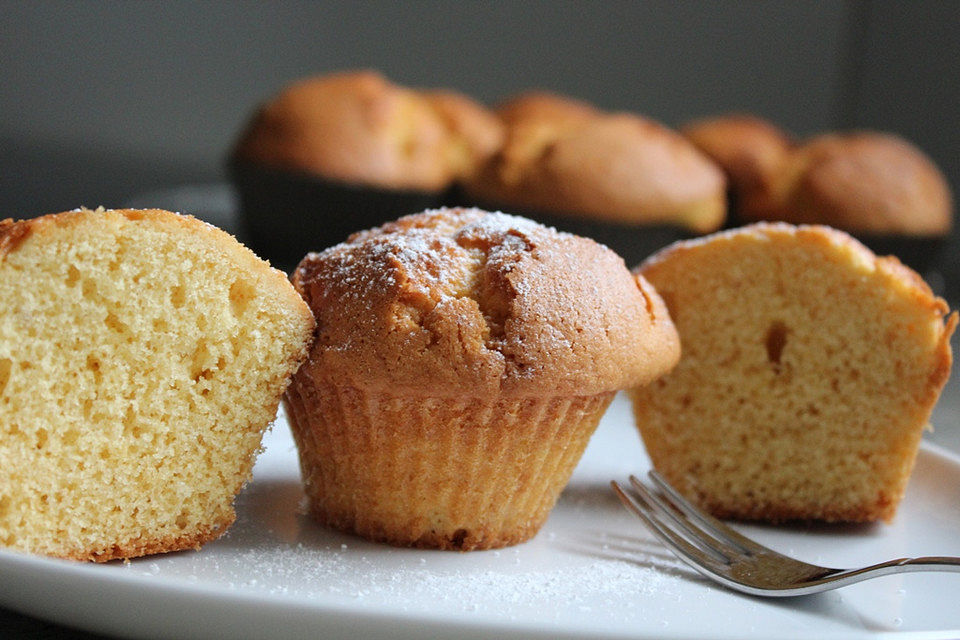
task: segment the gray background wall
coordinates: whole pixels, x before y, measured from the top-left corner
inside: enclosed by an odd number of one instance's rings
[[[636,110],[675,126],[692,117],[734,110],[757,111],[800,135],[840,127],[871,127],[895,131],[915,141],[943,165],[955,188],[960,185],[959,132],[954,116],[959,101],[960,3],[863,1],[783,2],[502,2],[420,0],[411,2],[16,2],[0,0],[0,216],[24,217],[81,205],[117,205],[135,194],[179,183],[215,180],[222,176],[222,160],[235,134],[255,105],[292,79],[315,73],[355,67],[376,67],[395,80],[412,85],[456,87],[490,103],[532,85],[562,91],[611,108]]]

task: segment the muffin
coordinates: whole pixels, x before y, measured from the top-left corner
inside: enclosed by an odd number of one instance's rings
[[[724,176],[715,164],[681,136],[659,124],[637,115],[604,113],[584,103],[544,93],[525,94],[498,108],[508,130],[504,148],[491,158],[474,180],[464,186],[470,203],[518,211],[557,228],[589,236],[611,246],[632,264],[676,238],[717,230],[723,222],[726,209]]]
[[[496,110],[496,114],[507,126],[513,134],[517,128],[526,126],[560,128],[566,123],[575,124],[600,115],[600,110],[584,101],[543,90],[531,90],[515,96],[499,105]]]
[[[257,111],[231,153],[231,172],[239,192],[246,233],[254,249],[285,267],[292,266],[310,249],[332,245],[345,239],[354,230],[387,221],[400,214],[440,204],[454,180],[470,175],[501,144],[502,126],[493,114],[465,96],[449,91],[420,92],[392,84],[374,71],[343,72],[302,80],[287,87]]]
[[[585,102],[543,91],[531,91],[515,97],[499,106],[494,113],[505,125],[506,136],[500,156],[495,159],[500,171],[508,173],[502,179],[506,182],[514,182],[520,179],[520,175],[510,175],[535,160],[553,140],[600,116],[602,112]]]
[[[949,234],[952,221],[951,195],[944,177],[933,163],[915,147],[899,137],[875,132],[856,132],[847,134],[830,134],[814,137],[795,150],[774,186],[774,197],[780,208],[778,218],[790,223],[828,224],[855,232],[923,237],[937,237]],[[752,217],[759,218],[762,212],[749,212]]]
[[[660,298],[643,278],[632,276],[616,254],[590,240],[559,232],[518,217],[473,210],[442,209],[413,215],[351,237],[347,242],[306,257],[292,275],[294,285],[317,316],[317,336],[307,360],[285,394],[285,405],[299,453],[305,489],[313,515],[324,524],[393,545],[465,550],[499,547],[524,541],[537,533],[571,474],[599,420],[617,390],[647,383],[671,368],[680,354],[677,336]]]
[[[673,246],[650,258],[639,270],[662,294],[682,340],[683,356],[674,371],[647,387],[631,391],[637,425],[654,467],[685,495],[717,516],[757,520],[891,521],[902,498],[923,431],[952,366],[949,340],[958,320],[916,274],[893,257],[879,258],[845,233],[826,227],[762,223]]]
[[[683,133],[725,170],[729,180],[733,222],[782,221],[797,224],[824,224],[850,232],[878,253],[894,253],[922,271],[931,267],[943,251],[952,226],[952,200],[947,182],[933,162],[914,146],[897,136],[870,131],[823,134],[797,144],[773,125],[758,118],[736,115],[701,120],[684,127]]]
[[[504,126],[500,121],[489,109],[464,95],[450,90],[427,90],[420,93],[444,123],[446,129],[451,136],[445,151],[446,164],[451,175],[445,187],[455,182],[469,180],[477,173],[488,158],[502,147],[504,136]]]
[[[757,198],[763,199],[771,190],[776,175],[780,173],[793,147],[793,142],[787,134],[768,122],[754,116],[738,114],[695,121],[683,127],[680,132],[721,167],[727,176],[729,193],[732,200],[730,212],[735,215],[741,210],[752,211],[763,210],[764,204],[752,202]],[[749,218],[749,214],[744,214],[744,218]]]
[[[159,210],[77,210],[18,222],[0,221],[0,391],[0,547],[78,560],[102,561],[193,548],[220,536],[235,519],[232,501],[249,477],[264,429],[274,419],[283,389],[306,353],[314,322],[308,308],[281,273],[272,269],[227,234],[195,219]]]

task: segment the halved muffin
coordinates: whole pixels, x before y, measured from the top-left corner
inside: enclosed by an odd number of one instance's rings
[[[285,278],[227,234],[193,218],[159,210],[77,210],[18,222],[0,221],[0,451],[0,546],[66,558],[101,561],[192,548],[219,537],[235,519],[232,501],[249,477],[263,432],[275,416],[281,393],[306,353],[314,323],[309,310]]]
[[[847,234],[827,227],[761,223],[672,246],[652,257],[637,270],[662,293],[683,342],[683,358],[671,373],[649,386],[631,391],[638,427],[655,468],[688,497],[718,516],[761,520],[890,521],[903,496],[924,428],[951,370],[950,339],[958,319],[916,274],[893,257],[879,258]]]

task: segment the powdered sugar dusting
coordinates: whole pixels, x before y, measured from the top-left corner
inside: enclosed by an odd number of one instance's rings
[[[596,599],[621,600],[624,594],[649,595],[660,589],[669,578],[661,572],[634,562],[610,559],[599,559],[576,566],[559,565],[553,570],[524,570],[523,552],[502,551],[499,561],[488,563],[492,568],[486,570],[454,569],[435,569],[436,552],[397,551],[403,558],[389,563],[397,566],[383,567],[383,552],[365,556],[359,550],[349,557],[350,549],[312,549],[302,545],[244,551],[239,560],[252,569],[249,578],[232,586],[307,597],[330,596],[371,597],[398,602],[407,600],[446,604],[448,608],[463,611],[483,609],[495,611],[505,606],[550,600],[585,606]]]
[[[313,602],[346,611],[359,610],[392,615],[429,616],[463,621],[494,620],[556,625],[558,629],[602,618],[603,624],[624,625],[647,623],[652,615],[667,618],[667,612],[698,577],[662,548],[618,502],[605,482],[629,472],[643,473],[639,442],[628,421],[629,406],[621,401],[610,413],[617,429],[598,432],[596,442],[601,445],[591,465],[598,473],[575,476],[541,532],[529,542],[501,549],[463,553],[400,548],[374,543],[323,527],[302,512],[302,495],[291,434],[282,424],[267,436],[267,450],[258,463],[253,481],[237,500],[238,521],[221,540],[209,544],[199,553],[190,552],[140,559],[116,568],[150,581],[178,580],[223,591],[272,598]],[[615,464],[609,455],[612,450],[624,455]]]
[[[456,212],[450,210],[434,210],[403,218],[378,228],[356,233],[346,242],[314,255],[314,259],[323,260],[330,268],[322,277],[338,284],[338,289],[346,296],[367,296],[371,291],[388,289],[400,283],[418,293],[425,295],[435,304],[446,298],[464,296],[476,297],[474,277],[477,269],[494,256],[501,260],[514,258],[531,247],[527,236],[548,231],[545,227],[527,219],[501,213],[487,213],[475,208]]]
[[[625,622],[642,613],[644,599],[678,590],[681,579],[663,571],[663,561],[642,552],[612,552],[608,546],[598,545],[592,557],[571,555],[562,551],[583,544],[567,535],[553,536],[548,545],[528,546],[466,554],[389,548],[360,541],[319,546],[302,543],[286,543],[240,548],[227,561],[211,564],[210,559],[196,555],[196,569],[189,581],[205,583],[213,576],[219,589],[243,590],[272,596],[346,603],[386,611],[456,615],[477,615],[486,618],[519,619],[535,614],[556,622],[583,617],[585,613],[600,612],[606,617]],[[164,574],[155,562],[146,567],[134,561],[128,569],[156,579]],[[544,608],[545,602],[557,605]],[[551,553],[556,561],[548,562]]]

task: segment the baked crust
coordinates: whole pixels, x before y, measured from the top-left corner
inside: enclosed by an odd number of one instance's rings
[[[815,137],[796,150],[783,178],[793,186],[776,185],[775,192],[788,194],[781,210],[782,220],[795,223],[826,224],[861,232],[929,236],[946,235],[952,225],[952,200],[945,178],[931,161],[913,145],[896,136],[874,132],[855,132],[847,134],[832,134]]]
[[[228,514],[213,522],[197,528],[193,531],[182,535],[158,537],[145,537],[127,540],[103,547],[76,549],[62,549],[52,556],[70,560],[103,563],[115,560],[123,560],[157,554],[188,550],[200,550],[203,545],[221,537],[237,518],[232,508]]]
[[[590,240],[558,232],[525,219],[475,210],[443,209],[405,217],[376,229],[356,234],[345,243],[306,257],[291,279],[317,316],[318,330],[307,368],[325,377],[352,381],[357,386],[456,396],[463,393],[532,396],[594,394],[645,383],[672,367],[678,356],[679,344],[661,299],[644,279],[632,277],[617,254]]]
[[[715,231],[722,223],[726,212],[724,176],[715,165],[684,138],[654,121],[631,114],[607,114],[580,102],[541,92],[522,95],[497,110],[507,126],[507,137],[503,149],[495,155],[466,190],[477,199],[535,211],[546,211],[613,222],[639,224],[670,223],[698,232]]]
[[[870,131],[823,134],[798,143],[771,123],[752,116],[730,115],[698,121],[683,127],[682,132],[722,167],[728,176],[737,214],[745,222],[768,220],[802,224],[823,224],[858,233],[926,237],[945,236],[952,228],[952,198],[945,178],[933,162],[915,146],[895,135]]]
[[[775,175],[779,173],[793,146],[793,141],[782,131],[765,120],[745,114],[735,114],[727,116],[703,119],[689,123],[681,128],[681,133],[718,164],[726,173],[730,182],[729,186],[739,193],[770,188]]]
[[[0,259],[13,252],[30,236],[41,236],[57,230],[88,222],[91,215],[96,215],[105,224],[111,224],[113,220],[139,221],[144,220],[163,225],[171,225],[193,234],[199,234],[213,243],[217,250],[240,262],[242,266],[261,272],[264,277],[278,285],[287,281],[287,275],[276,269],[264,269],[265,262],[240,243],[230,234],[210,224],[191,216],[158,209],[92,209],[82,208],[20,220],[6,219],[0,221]],[[310,317],[308,308],[301,307],[301,315],[305,318]]]
[[[502,146],[505,133],[504,125],[491,110],[461,93],[448,90],[427,90],[420,92],[444,123],[450,137],[448,148],[448,162],[453,178],[458,180],[467,179],[474,175],[486,160],[490,157]]]
[[[240,138],[233,152],[235,158],[269,167],[310,174],[337,181],[403,190],[438,191],[448,187],[455,178],[473,172],[475,165],[485,159],[499,143],[503,128],[484,107],[463,95],[449,91],[423,93],[394,84],[374,71],[355,71],[306,79],[290,85],[259,109]]]
[[[31,233],[32,225],[27,223],[29,221],[15,221],[9,218],[0,220],[0,260],[10,252],[14,251],[19,244]]]
[[[531,90],[520,94],[497,106],[495,114],[511,128],[518,126],[535,126],[539,124],[560,128],[565,123],[575,123],[590,119],[600,114],[599,110],[586,102],[544,90]]]

